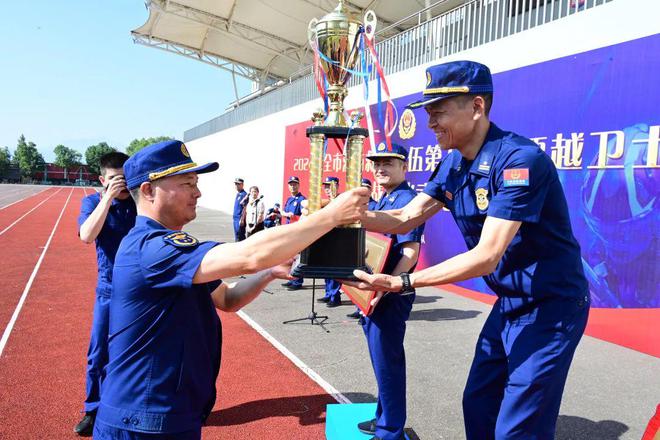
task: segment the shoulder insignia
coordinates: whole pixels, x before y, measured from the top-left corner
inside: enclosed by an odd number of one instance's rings
[[[503,183],[504,187],[519,186],[529,186],[529,168],[520,168],[518,169],[505,169],[503,172]]]
[[[196,246],[200,243],[196,238],[183,231],[178,231],[165,235],[163,238],[164,241],[168,243],[177,247],[189,247]]]

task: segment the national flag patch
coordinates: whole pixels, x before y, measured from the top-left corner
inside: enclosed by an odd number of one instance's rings
[[[529,168],[520,168],[518,169],[505,169],[503,172],[503,183],[504,187],[521,186],[529,186]]]

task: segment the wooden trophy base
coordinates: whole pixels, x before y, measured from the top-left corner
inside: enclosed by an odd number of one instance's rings
[[[352,272],[356,269],[370,272],[365,261],[365,240],[366,232],[364,228],[335,228],[301,252],[300,258],[292,271],[292,275],[296,277],[311,278],[345,279],[356,280]]]

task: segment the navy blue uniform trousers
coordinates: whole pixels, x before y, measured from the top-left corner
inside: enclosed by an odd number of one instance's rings
[[[389,293],[382,298],[370,316],[363,318],[362,322],[378,387],[378,401],[376,413],[376,436],[384,440],[398,440],[404,438],[404,428],[406,417],[406,366],[404,346],[404,339],[406,328],[406,322],[409,317],[416,294],[404,295]]]
[[[555,425],[568,372],[576,347],[582,336],[587,322],[589,305],[588,300],[553,298],[540,303],[525,313],[514,316],[504,316],[501,311],[501,298],[496,302],[479,336],[474,359],[463,396],[463,408],[467,440],[507,439],[544,440],[554,440]]]
[[[334,303],[339,304],[341,301],[341,293],[340,291],[341,283],[333,279],[325,279],[325,298],[328,298],[330,303]]]
[[[197,440],[201,439],[201,428],[183,432],[170,434],[160,433],[145,433],[125,430],[107,425],[99,421],[96,421],[94,426],[93,437],[94,440]]]
[[[243,241],[246,237],[245,232],[245,226],[241,226],[240,223],[240,218],[236,219],[235,217],[233,220],[233,225],[235,237],[235,242]]]
[[[101,386],[104,376],[104,369],[108,361],[108,342],[109,320],[109,312],[110,296],[96,294],[90,340],[87,357],[86,382],[86,399],[84,403],[84,408],[86,412],[93,412],[97,410],[100,402],[100,394]]]

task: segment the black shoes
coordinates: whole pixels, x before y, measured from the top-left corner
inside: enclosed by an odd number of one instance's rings
[[[316,302],[327,303],[331,300],[330,299],[329,297],[320,297],[322,298],[318,298]]]
[[[294,284],[293,284],[286,286],[286,288],[289,291],[295,291],[299,290],[303,288],[303,286]]]
[[[351,313],[346,315],[349,318],[358,319],[362,316],[361,315],[359,310],[355,310],[355,311]]]
[[[84,417],[81,420],[74,428],[75,433],[82,437],[91,437],[93,434],[93,430],[96,416],[96,412],[86,412]]]
[[[365,434],[367,434],[374,435],[376,430],[376,422],[377,420],[375,418],[368,421],[362,422],[357,425],[359,431]]]
[[[292,286],[293,284],[292,285],[291,281],[287,281],[287,282],[281,284],[282,287],[287,287],[287,288]]]
[[[326,305],[326,307],[331,308],[337,307],[341,305],[341,302],[339,301],[335,302],[331,301],[328,301]]]

